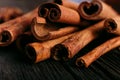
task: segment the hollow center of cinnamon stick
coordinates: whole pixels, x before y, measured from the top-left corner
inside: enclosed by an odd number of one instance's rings
[[[40,12],[40,16],[43,17],[47,17],[48,13],[49,10],[46,8],[42,8]]]
[[[1,42],[8,42],[10,39],[9,33],[5,32],[4,31],[1,35]]]
[[[112,31],[116,30],[117,26],[116,22],[112,19],[108,19],[107,21],[106,19],[105,26],[106,30],[109,32],[114,32]]]
[[[61,14],[59,9],[53,8],[51,9],[50,10],[50,15],[48,17],[51,21],[54,20],[55,20],[59,19]]]
[[[112,30],[116,29],[116,27],[114,23],[113,22],[109,22],[109,26],[111,26]]]
[[[51,56],[56,60],[61,60],[65,61],[68,60],[68,51],[63,45],[59,44],[55,46],[51,49]]]
[[[85,5],[83,8],[84,12],[88,15],[91,15],[97,12],[99,8],[100,7],[96,4],[93,4],[89,5]]]
[[[33,47],[29,46],[27,46],[26,49],[26,54],[29,59],[33,62],[35,62],[36,58],[36,54],[34,53],[36,53]]]
[[[76,65],[80,67],[85,67],[85,62],[81,59],[79,60],[77,60]]]

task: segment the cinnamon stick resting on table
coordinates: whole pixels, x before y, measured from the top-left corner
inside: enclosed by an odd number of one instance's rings
[[[65,24],[79,25],[80,23],[80,16],[78,12],[72,9],[62,6],[58,4],[52,3],[44,3],[46,4],[42,4],[39,8],[38,13],[40,17],[44,17],[45,18],[49,21],[54,22],[67,23]]]
[[[51,51],[52,57],[56,60],[67,60],[71,58],[77,54],[80,50],[93,40],[98,37],[102,29],[103,31],[104,27],[104,23],[105,21],[104,20],[100,22],[95,24],[96,25],[93,25],[81,31],[80,31],[67,39],[61,43],[56,45],[53,47],[52,47]]]
[[[0,46],[7,46],[13,42],[15,40],[16,40],[17,37],[23,33],[24,33],[25,30],[28,29],[31,22],[34,17],[38,15],[37,13],[38,9],[37,7],[36,9],[28,13],[13,20],[13,21],[14,24],[10,25],[10,26],[5,28],[1,33],[0,35],[1,39],[0,42]],[[8,22],[8,23],[13,22],[11,20],[10,22]],[[14,23],[15,21],[16,23]]]
[[[99,20],[107,18],[111,17],[110,18],[117,16],[118,14],[113,8],[104,2],[100,0],[92,0],[92,2],[89,2],[85,1],[80,4],[78,12],[80,13],[81,17],[87,20]]]
[[[64,36],[63,36],[59,38],[47,41],[43,42],[37,42],[31,43],[26,46],[26,54],[31,61],[36,63],[47,59],[50,58],[51,55],[50,50],[53,46],[59,43],[60,43],[66,39],[74,34],[73,32],[72,34],[71,34]]]
[[[69,26],[63,27],[64,25],[62,27],[62,23],[60,26],[59,24],[47,23],[42,22],[40,23],[41,22],[36,22],[35,18],[33,22],[32,23],[31,30],[32,34],[36,37],[35,38],[41,41],[43,41],[53,39],[58,38],[62,36],[64,36],[68,34],[72,33],[78,30],[80,29],[76,26]]]
[[[93,62],[101,56],[103,55],[109,51],[119,46],[120,46],[120,36],[116,36],[118,37],[115,37],[107,41],[94,49],[86,54],[82,56],[76,60],[76,65],[80,67],[82,66],[87,67]]]

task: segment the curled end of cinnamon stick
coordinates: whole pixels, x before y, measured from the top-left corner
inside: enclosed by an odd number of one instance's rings
[[[100,1],[98,0],[94,0],[94,1],[90,3],[86,1],[81,3],[79,7],[78,8],[79,10],[78,11],[83,18],[87,20],[95,20],[95,17],[100,14],[100,13],[102,10],[102,5]]]
[[[36,39],[41,41],[46,40],[49,38],[49,31],[48,30],[44,28],[47,24],[43,23],[36,23],[35,21],[35,23],[31,25],[31,31],[34,36]]]
[[[36,52],[32,46],[27,45],[25,49],[27,58],[31,61],[30,62],[34,63],[36,60],[36,55],[37,57]]]
[[[83,59],[77,59],[76,61],[76,65],[79,67],[85,67],[85,63]]]
[[[48,19],[53,22],[59,19],[61,15],[61,10],[60,12],[59,8],[52,8],[51,10],[50,8],[50,12],[48,16]]]
[[[41,8],[40,6],[38,13],[39,16],[42,17],[46,18],[48,14],[49,10],[46,8]]]
[[[0,36],[1,36],[0,45],[1,46],[6,46],[10,44],[12,40],[12,38],[11,34],[7,31],[3,31]]]
[[[114,19],[108,18],[110,19],[106,19],[104,24],[105,26],[105,30],[110,33],[112,33],[117,29],[117,25]]]
[[[57,4],[51,3],[45,3],[47,4],[43,4],[43,5],[39,7],[38,14],[40,17],[45,17],[43,18],[49,17],[51,21],[52,20],[55,18],[56,19],[57,17],[57,20],[60,16],[60,12],[61,14],[59,7],[58,8]]]
[[[65,46],[61,44],[58,44],[54,46],[51,50],[51,57],[56,60],[58,61],[63,60],[64,61],[68,60],[68,56],[69,56],[68,50]]]

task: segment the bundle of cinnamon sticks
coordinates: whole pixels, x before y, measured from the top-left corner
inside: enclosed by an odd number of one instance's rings
[[[120,27],[119,29],[120,23],[120,17],[119,15],[111,6],[100,0],[84,1],[80,3],[79,4],[69,0],[53,0],[53,2],[49,3],[44,3],[39,6],[35,9],[29,12],[22,15],[21,11],[17,9],[11,10],[9,9],[8,15],[2,15],[4,11],[0,10],[0,19],[5,21],[7,21],[1,24],[0,25],[0,46],[9,46],[11,43],[16,42],[16,45],[20,51],[25,53],[25,55],[29,58],[30,62],[38,63],[39,62],[47,59],[52,58],[55,60],[60,61],[61,60],[66,61],[73,58],[74,56],[78,54],[78,52],[82,50],[84,47],[97,38],[103,33],[104,35],[103,31],[107,32],[105,34],[116,34],[113,38],[106,40],[106,42],[96,47],[96,48],[82,56],[79,56],[76,60],[76,65],[80,67],[82,66],[87,67],[93,62],[101,56],[108,52],[109,51],[119,46],[120,46]],[[16,19],[9,20],[11,16],[11,15],[15,15]],[[17,17],[16,16],[17,15],[21,15]]]

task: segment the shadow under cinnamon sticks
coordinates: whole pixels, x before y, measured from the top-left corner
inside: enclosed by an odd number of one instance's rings
[[[41,41],[44,41],[53,39],[58,38],[62,36],[64,36],[68,34],[72,33],[79,30],[78,26],[67,26],[63,24],[64,25],[60,24],[53,23],[43,22],[37,22],[37,18],[36,18],[32,21],[31,30],[31,31],[35,38]]]
[[[30,31],[28,31],[19,36],[16,40],[16,45],[19,51],[24,52],[25,52],[25,46],[30,43],[34,42],[38,42],[38,40],[34,37]]]
[[[9,21],[3,24],[5,25],[9,24],[10,25],[6,27],[2,27],[4,28],[1,32],[0,37],[1,35],[0,46],[7,46],[13,42],[15,39],[16,41],[16,39],[19,35],[23,34],[26,29],[28,29],[31,22],[34,17],[38,15],[37,13],[38,9],[37,7],[36,9],[35,9],[32,11],[26,14],[15,19],[11,21]]]
[[[104,28],[104,24],[105,20],[104,20],[100,22],[95,24],[96,25],[93,25],[81,31],[80,31],[74,35],[70,37],[61,43],[56,45],[54,47],[53,46],[51,50],[52,58],[54,58],[56,60],[67,60],[71,58],[77,54],[80,50],[93,40],[97,38]]]
[[[87,1],[82,2],[79,6],[78,11],[80,13],[81,17],[87,20],[101,20],[107,18],[111,18],[117,16],[118,14],[112,7],[101,0],[92,0],[91,2],[87,2]]]
[[[63,36],[62,37],[55,39],[42,42],[37,42],[31,43],[27,45],[25,51],[26,49],[26,54],[27,56],[30,60],[30,62],[35,62],[36,63],[47,59],[50,58],[51,55],[50,50],[53,46],[59,43],[60,43],[66,39],[76,33],[73,33],[65,36]]]
[[[77,57],[76,64],[77,66],[82,67],[82,66],[87,67],[93,62],[98,59],[98,58],[106,53],[111,50],[119,46],[120,46],[120,36],[116,36],[118,37],[115,37],[111,39],[108,40],[94,49],[86,54],[78,58]]]
[[[39,8],[38,13],[40,17],[44,17],[45,18],[49,21],[54,22],[67,23],[65,24],[79,25],[80,23],[80,16],[78,12],[72,9],[62,6],[58,4],[52,3],[44,3],[46,4],[42,4]],[[74,16],[74,20],[73,18]]]

